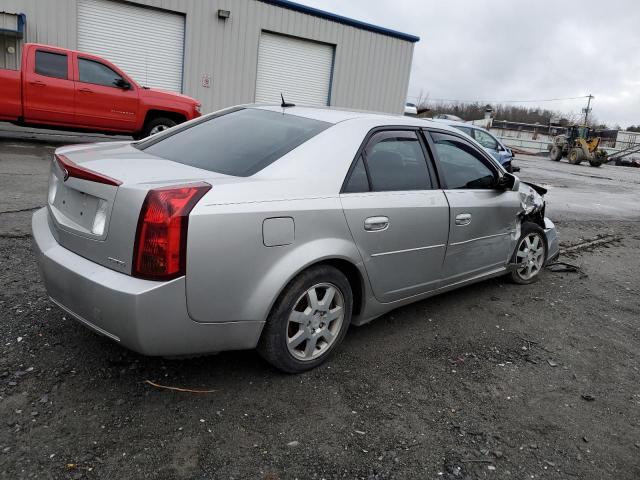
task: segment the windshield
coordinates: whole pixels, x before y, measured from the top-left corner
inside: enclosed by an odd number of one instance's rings
[[[253,108],[245,108],[209,118],[165,137],[158,141],[144,142],[137,147],[150,154],[190,166],[228,175],[244,177],[253,175],[330,126],[330,123],[288,114]]]

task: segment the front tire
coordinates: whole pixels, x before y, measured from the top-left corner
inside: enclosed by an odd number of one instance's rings
[[[288,373],[300,373],[316,367],[328,359],[343,339],[350,324],[353,304],[352,290],[346,277],[336,268],[326,265],[319,265],[302,272],[287,286],[276,302],[263,330],[258,346],[258,352],[264,359],[277,368]]]
[[[521,284],[530,284],[537,281],[546,261],[548,249],[546,237],[543,228],[532,222],[524,222],[521,227],[521,235],[512,259],[512,263],[518,264],[509,276],[514,283]]]
[[[577,165],[581,163],[584,159],[583,151],[579,148],[577,148],[573,147],[569,152],[568,157],[569,163]]]
[[[143,130],[141,134],[141,138],[145,138],[154,135],[170,128],[177,125],[177,122],[172,119],[165,117],[159,117],[149,121],[144,125]]]

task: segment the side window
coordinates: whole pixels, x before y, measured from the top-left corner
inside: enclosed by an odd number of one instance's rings
[[[455,128],[472,137],[473,137],[473,135],[471,129],[472,128],[467,127],[457,126],[453,127]]]
[[[68,58],[66,54],[62,54],[37,50],[35,56],[35,72],[41,75],[55,78],[64,79],[68,79]]]
[[[83,58],[79,58],[78,64],[79,72],[79,81],[81,82],[113,87],[117,87],[119,82],[123,80],[122,77],[113,70],[105,65],[99,62]]]
[[[490,189],[496,184],[496,173],[487,165],[488,161],[471,145],[455,136],[436,133],[431,133],[439,160],[438,164],[442,170],[448,189]]]
[[[362,156],[360,156],[354,168],[344,189],[344,193],[354,193],[369,192],[369,185],[367,175]]]
[[[483,147],[488,148],[494,150],[498,150],[498,144],[496,140],[490,135],[486,132],[482,131],[483,130],[474,129],[475,138]]]
[[[365,151],[365,158],[370,178],[372,190],[381,191],[427,190],[432,188],[432,183],[426,159],[423,152],[422,147],[415,132],[404,131],[385,131],[374,135],[370,141]]]

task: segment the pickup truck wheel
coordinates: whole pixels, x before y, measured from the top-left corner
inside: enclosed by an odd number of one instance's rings
[[[346,277],[338,270],[330,266],[322,265],[305,270],[289,284],[276,302],[264,328],[258,347],[258,351],[262,357],[278,369],[288,373],[299,373],[314,368],[324,362],[341,342],[349,326],[351,319],[353,300],[351,287]]]
[[[144,138],[159,133],[172,127],[177,125],[177,122],[169,118],[163,117],[158,117],[146,123],[143,129],[141,137]]]

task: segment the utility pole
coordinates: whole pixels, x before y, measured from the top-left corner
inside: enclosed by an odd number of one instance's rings
[[[587,124],[588,116],[591,110],[590,107],[591,100],[595,98],[593,95],[589,94],[587,98],[588,98],[587,108],[583,109],[584,115],[585,113],[584,121],[585,127]]]

